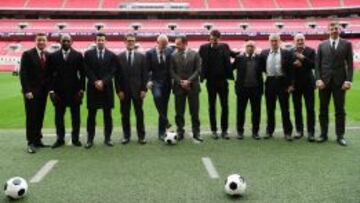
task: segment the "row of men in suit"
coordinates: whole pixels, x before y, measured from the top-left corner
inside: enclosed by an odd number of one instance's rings
[[[199,78],[207,80],[207,88],[209,96],[209,113],[211,128],[215,139],[219,138],[216,126],[216,95],[220,96],[222,111],[221,121],[222,137],[228,139],[227,131],[228,123],[228,80],[233,78],[233,69],[237,70],[236,86],[237,100],[237,124],[238,138],[242,140],[246,103],[250,100],[252,109],[253,137],[259,139],[260,107],[263,88],[262,72],[266,73],[265,91],[268,120],[266,138],[271,138],[275,127],[275,104],[278,97],[282,113],[284,133],[287,140],[291,140],[292,126],[290,119],[288,99],[289,93],[295,89],[293,96],[296,120],[297,138],[303,137],[301,99],[304,95],[306,103],[309,140],[314,141],[314,77],[311,71],[314,67],[315,51],[304,45],[304,35],[296,35],[296,50],[287,51],[280,48],[280,37],[276,34],[270,35],[271,49],[265,50],[259,55],[254,54],[254,43],[250,42],[246,43],[246,52],[242,55],[232,52],[227,44],[219,43],[220,32],[215,30],[210,33],[210,43],[201,46],[199,54],[187,48],[187,38],[182,36],[176,38],[176,52],[167,46],[168,40],[165,35],[159,36],[157,47],[147,52],[145,56],[135,51],[135,36],[131,35],[126,36],[126,51],[117,56],[105,48],[106,36],[100,33],[96,37],[96,48],[86,52],[83,58],[80,53],[71,48],[72,38],[65,34],[61,39],[62,49],[50,55],[44,52],[46,44],[46,35],[40,33],[36,37],[36,48],[23,53],[20,76],[24,94],[27,122],[28,152],[35,152],[35,148],[45,146],[41,141],[41,131],[48,90],[55,109],[55,116],[58,139],[53,146],[55,148],[64,145],[65,128],[63,123],[66,106],[71,108],[73,129],[72,134],[73,145],[82,146],[79,140],[80,118],[80,106],[85,89],[85,77],[87,77],[87,101],[88,113],[87,126],[88,140],[85,148],[92,148],[95,134],[95,121],[97,109],[103,109],[105,144],[113,147],[111,140],[112,126],[111,110],[114,106],[113,77],[115,77],[115,88],[121,104],[122,123],[124,135],[123,144],[130,142],[130,105],[133,103],[137,120],[137,130],[140,144],[146,144],[142,102],[148,88],[152,90],[154,101],[159,114],[159,138],[162,139],[167,128],[171,126],[167,117],[167,110],[170,93],[172,88],[175,96],[176,122],[180,140],[184,137],[184,115],[186,98],[189,102],[194,138],[200,141],[199,102],[200,83]],[[335,64],[321,64],[328,59],[317,57],[319,64],[317,69],[317,86],[322,89],[320,93],[321,105],[320,120],[322,131],[319,141],[325,141],[327,137],[327,107],[331,92],[343,92],[351,87],[352,71],[352,53],[351,44],[338,37],[339,26],[335,24],[329,26],[331,33],[331,39],[336,39],[343,50],[335,49],[330,53],[337,57]],[[344,103],[341,96],[335,96],[338,142],[345,145],[344,135]],[[337,80],[345,81],[340,90],[328,85],[342,83]],[[346,71],[342,72],[338,66],[346,64]],[[235,62],[231,66],[230,57],[235,57]],[[319,48],[319,52],[327,52]]]

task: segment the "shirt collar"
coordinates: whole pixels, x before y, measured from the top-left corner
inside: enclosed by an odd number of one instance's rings
[[[37,47],[35,47],[37,52],[40,57],[42,51],[42,50],[41,50]],[[43,50],[43,51],[44,51],[45,50]]]
[[[71,49],[69,49],[66,51],[63,49],[61,49],[63,54],[69,54],[71,51]]]
[[[256,54],[254,53],[253,53],[251,58],[254,58]],[[249,54],[245,52],[245,56],[248,57],[249,57]]]
[[[270,52],[270,53],[274,53],[272,52],[276,51],[276,53],[280,53],[280,48],[279,48],[275,50],[271,49]]]
[[[101,50],[97,47],[96,48],[98,54],[100,51]],[[101,49],[103,52],[104,53],[106,49],[104,48],[102,49]]]
[[[331,37],[329,38],[330,40],[331,45],[335,40],[335,45],[336,44],[339,42],[340,38],[339,36],[337,39],[333,40],[335,39],[332,39]]]

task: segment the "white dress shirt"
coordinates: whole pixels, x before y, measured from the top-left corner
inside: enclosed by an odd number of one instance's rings
[[[281,68],[281,51],[279,47],[278,49],[274,51],[275,50],[270,50],[270,52],[267,58],[266,67],[266,72],[267,76],[272,76],[270,77],[277,76],[282,76],[283,74]]]

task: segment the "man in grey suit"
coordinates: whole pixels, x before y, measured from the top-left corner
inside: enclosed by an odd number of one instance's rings
[[[124,135],[124,139],[122,140],[122,144],[126,144],[129,143],[131,135],[130,120],[130,113],[131,103],[133,103],[134,108],[136,117],[138,138],[138,144],[146,144],[145,138],[145,134],[143,104],[143,100],[145,96],[146,92],[147,73],[146,66],[146,60],[144,55],[140,53],[135,50],[135,45],[136,39],[135,35],[130,34],[125,37],[126,50],[118,55],[119,65],[115,77],[115,81],[116,91],[119,98],[120,99],[122,119],[122,126]]]
[[[200,55],[196,52],[192,50],[187,48],[187,40],[186,36],[179,36],[175,38],[176,50],[173,54],[170,63],[170,73],[173,80],[173,90],[175,97],[175,102],[176,114],[175,118],[179,140],[182,140],[184,137],[184,117],[186,100],[188,99],[192,123],[193,138],[198,141],[202,142],[203,140],[200,136],[199,104],[200,82],[199,77],[201,69],[201,60]]]
[[[319,144],[328,140],[328,125],[329,119],[328,112],[328,108],[331,97],[333,95],[335,110],[335,118],[337,141],[339,145],[346,146],[347,144],[344,138],[345,130],[345,111],[344,107],[345,103],[345,92],[351,88],[353,73],[353,52],[351,43],[345,40],[340,38],[340,28],[338,23],[332,21],[329,25],[330,38],[322,42],[319,46],[315,64],[316,80],[316,85],[319,89],[320,105],[320,113],[319,117],[321,130],[320,138],[318,140]]]

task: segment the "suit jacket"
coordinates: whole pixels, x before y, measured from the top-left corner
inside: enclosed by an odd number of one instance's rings
[[[172,54],[172,57],[170,63],[170,73],[173,79],[173,90],[174,94],[185,94],[189,92],[180,86],[180,80],[187,80],[191,81],[191,88],[190,92],[195,93],[201,92],[200,91],[200,80],[199,78],[201,70],[201,59],[200,55],[196,52],[192,50],[188,49],[185,53],[186,56],[184,61],[180,53],[176,51]]]
[[[147,73],[146,66],[146,62],[145,55],[139,52],[135,51],[133,57],[133,62],[132,67],[128,65],[126,54],[126,50],[118,55],[117,59],[119,64],[115,79],[116,89],[117,92],[121,91],[125,93],[125,95],[131,96],[131,97],[136,99],[140,98],[140,91],[146,91]]]
[[[40,62],[40,58],[37,52],[36,48],[31,48],[33,49],[28,50],[23,53],[21,58],[20,73],[20,80],[22,88],[22,92],[25,93],[32,92],[36,97],[36,94],[40,91],[44,89],[48,90],[48,86],[50,81],[50,72],[48,67],[46,64],[45,68],[42,68]],[[45,51],[45,60],[47,64],[49,54]]]
[[[352,81],[353,75],[353,52],[351,43],[343,39],[339,39],[339,43],[335,51],[331,47],[330,40],[326,40],[321,43],[318,47],[318,51],[315,64],[315,71],[317,80],[321,79],[325,84],[329,84],[332,79],[336,85],[341,85],[345,81]]]
[[[226,77],[223,79],[234,79],[233,73],[230,60],[230,56],[234,54],[226,43],[220,43],[216,45],[217,55],[216,59],[215,59],[210,55],[211,47],[211,43],[206,43],[208,44],[201,45],[199,51],[199,53],[202,59],[202,63],[201,80],[207,79],[208,80],[215,80],[219,78],[209,78],[211,77],[209,73],[209,67],[220,69],[219,71],[224,71],[223,74]]]
[[[305,47],[302,53],[305,57],[301,62],[302,62],[302,67],[298,67],[294,66],[294,72],[295,88],[300,88],[307,85],[315,86],[315,79],[313,71],[315,68],[315,59],[316,55],[315,50],[309,47],[305,46]],[[292,51],[295,57],[296,50],[296,48],[295,47]]]
[[[52,78],[50,86],[50,90],[53,90],[60,98],[62,104],[68,105],[75,104],[81,102],[78,98],[78,94],[80,90],[85,91],[85,74],[84,70],[83,57],[81,53],[71,48],[68,56],[66,62],[63,56],[62,50],[50,54],[48,63],[51,71]]]
[[[294,56],[292,52],[288,50],[282,49],[280,49],[281,55],[281,66],[282,72],[286,80],[285,83],[285,85],[289,86],[294,85],[294,70],[293,68]],[[266,49],[262,51],[260,55],[260,65],[262,70],[266,73],[266,71],[267,59],[270,52],[270,49]]]
[[[171,78],[169,69],[171,56],[173,52],[173,48],[168,47],[164,50],[165,60],[165,68],[162,68],[159,62],[158,57],[157,50],[158,49],[154,48],[146,52],[146,59],[147,69],[149,73],[148,77],[149,81],[153,81],[169,83],[171,82]]]
[[[233,70],[236,70],[237,72],[236,76],[235,89],[237,93],[239,93],[239,89],[244,85],[247,68],[247,63],[246,56],[247,55],[243,54],[236,57],[235,60],[232,65],[233,66]],[[255,67],[256,77],[257,75],[258,86],[261,94],[263,91],[263,75],[262,77],[263,72],[262,68],[260,65],[260,56],[256,54],[252,57],[254,57]]]
[[[115,54],[107,49],[105,50],[104,54],[104,58],[102,61],[98,58],[96,49],[92,49],[85,52],[84,57],[84,65],[85,71],[87,78],[87,104],[88,108],[113,108],[114,104],[114,98],[113,77],[117,67],[117,59]],[[102,80],[104,83],[104,90],[100,91],[96,89],[94,83],[97,80]]]

